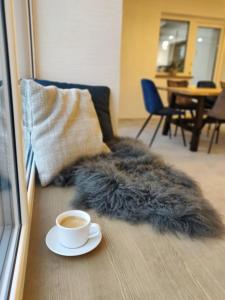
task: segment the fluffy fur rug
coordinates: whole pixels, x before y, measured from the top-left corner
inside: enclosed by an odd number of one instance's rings
[[[108,145],[112,149],[112,153],[83,158],[74,165],[63,172],[54,180],[54,184],[60,186],[71,185],[75,185],[78,193],[74,202],[75,207],[91,208],[95,209],[98,213],[126,220],[133,223],[148,222],[161,232],[183,233],[193,237],[202,237],[206,236],[210,237],[219,236],[225,232],[220,217],[203,196],[198,186],[193,180],[183,173],[165,164],[160,157],[152,153],[147,146],[140,142],[129,138],[117,138]]]

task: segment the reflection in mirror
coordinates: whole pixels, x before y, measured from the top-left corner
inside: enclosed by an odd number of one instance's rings
[[[2,73],[0,73],[0,274],[1,274],[4,268],[6,253],[7,255],[7,248],[9,244],[10,240],[10,236],[12,231],[12,225],[14,224],[14,220],[12,208],[12,195],[10,179],[11,177],[10,171],[11,171],[10,165],[12,162],[12,157],[10,160],[9,141],[9,134],[10,132],[7,115],[8,117],[7,104],[8,106],[7,99],[4,94],[5,83],[2,78]],[[0,61],[0,72],[3,70],[2,65],[2,61]]]
[[[10,175],[10,165],[11,161],[9,157],[9,152],[8,145],[9,147],[8,138],[8,132],[6,106],[6,102],[4,97],[3,82],[0,78],[0,225],[1,227],[0,232],[0,236],[2,236],[4,232],[6,225],[12,225],[12,220],[11,209],[10,205],[12,194],[11,196]],[[0,249],[1,247],[1,239],[0,241]]]
[[[3,190],[8,188],[9,184],[9,180],[7,162],[7,155],[8,151],[7,146],[7,131],[5,107],[5,104],[3,100],[3,83],[1,79],[0,80],[0,189]]]
[[[168,20],[162,19],[160,23],[160,34],[158,47],[157,68],[157,72],[168,72],[172,74],[172,75],[178,72],[183,72],[184,70],[185,56],[186,52],[187,42],[189,23],[185,21],[178,21]]]

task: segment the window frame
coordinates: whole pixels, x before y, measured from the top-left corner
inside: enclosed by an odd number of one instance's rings
[[[14,268],[9,294],[7,299],[15,300],[16,299],[22,299],[28,250],[32,211],[35,187],[35,169],[34,160],[31,164],[30,178],[28,188],[26,181],[26,175],[24,157],[24,144],[23,139],[22,116],[22,101],[20,95],[18,61],[15,25],[14,0],[1,0],[4,4],[5,15],[6,31],[8,50],[10,76],[12,103],[13,120],[15,135],[15,154],[17,162],[18,188],[18,192],[20,201],[21,221],[20,235],[19,237]]]
[[[219,19],[199,17],[192,16],[186,15],[181,15],[166,13],[162,13],[159,22],[162,20],[180,21],[189,22],[189,28],[187,36],[187,44],[184,63],[184,72],[177,72],[175,77],[182,78],[187,78],[192,79],[192,71],[193,61],[195,53],[196,47],[196,41],[197,31],[198,27],[216,28],[221,30],[218,49],[216,59],[213,78],[213,81],[218,82],[220,81],[222,72],[223,56],[224,51],[225,53],[225,20]],[[160,78],[161,77],[171,77],[169,72],[157,72],[157,64],[155,68],[156,72],[156,77]],[[160,25],[159,27],[158,42],[160,35]],[[156,56],[157,58],[158,52],[158,47]]]
[[[7,299],[11,282],[14,265],[20,232],[21,219],[20,215],[20,206],[18,185],[17,168],[17,162],[15,148],[15,141],[13,121],[12,101],[11,92],[10,71],[9,64],[8,45],[7,40],[6,25],[5,10],[4,1],[0,1],[0,16],[1,22],[0,35],[2,43],[2,52],[1,54],[3,59],[2,63],[2,67],[3,71],[2,74],[4,94],[5,106],[7,118],[6,117],[7,126],[7,130],[9,134],[7,137],[9,157],[13,158],[9,166],[10,183],[11,183],[10,197],[11,197],[9,205],[11,206],[9,210],[12,217],[12,223],[4,227],[2,238],[4,238],[4,243],[1,243],[2,248],[1,254],[4,259],[2,266],[1,274],[0,297],[2,299]],[[3,210],[5,205],[3,204]]]

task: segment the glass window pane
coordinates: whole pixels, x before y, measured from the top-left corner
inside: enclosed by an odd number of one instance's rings
[[[186,56],[187,39],[188,35],[189,23],[184,21],[178,21],[168,20],[162,19],[160,23],[160,34],[158,47],[157,68],[157,72],[170,72],[168,73],[184,72],[185,54]]]
[[[198,27],[197,32],[195,52],[195,55],[193,63],[193,68],[192,73],[194,77],[192,83],[195,84],[199,81],[206,80],[213,80],[215,66],[218,47],[219,45],[220,29],[214,28]]]
[[[0,4],[0,299],[7,299],[8,289],[11,279],[20,228],[20,217],[19,202],[16,166],[15,144],[12,109],[11,94],[11,87],[9,81],[9,67],[7,46],[6,39],[5,20],[4,9]]]
[[[6,229],[10,229],[13,223],[13,219],[11,211],[11,204],[10,206],[11,198],[11,191],[10,176],[9,169],[10,159],[8,155],[9,154],[8,143],[8,134],[9,136],[8,130],[6,114],[6,104],[4,92],[4,87],[5,83],[2,72],[3,68],[2,54],[1,52],[0,63],[0,227],[1,225],[0,234],[0,273],[3,268],[4,262],[4,257],[7,247],[4,246],[8,244],[8,239],[10,235],[8,235]]]
[[[30,16],[29,15],[30,1],[22,1],[14,0],[14,4],[16,12],[15,17],[15,28],[17,41],[17,45],[18,63],[19,78],[28,78],[32,77],[31,51],[30,46],[30,40],[31,40],[29,28],[29,20]],[[26,169],[26,176],[27,186],[29,186],[31,172],[33,161],[33,153],[31,147],[31,138],[28,119],[29,111],[28,113],[29,108],[27,102],[23,108],[23,119],[24,129],[23,127],[24,135],[24,157]]]

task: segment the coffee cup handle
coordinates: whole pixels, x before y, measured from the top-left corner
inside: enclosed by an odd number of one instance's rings
[[[89,238],[93,238],[97,236],[98,236],[101,230],[100,226],[96,223],[91,223],[89,229],[89,234],[88,238],[91,239]]]

